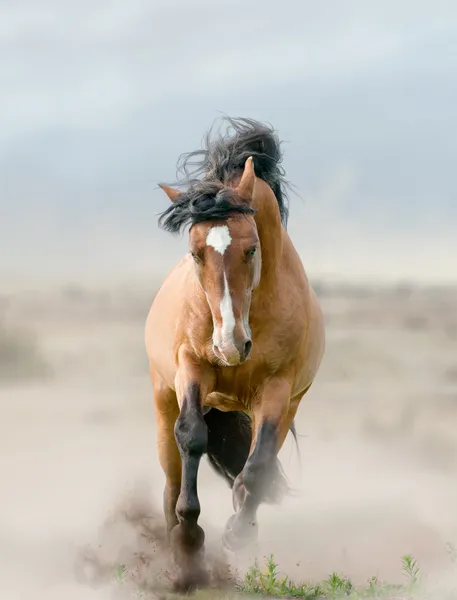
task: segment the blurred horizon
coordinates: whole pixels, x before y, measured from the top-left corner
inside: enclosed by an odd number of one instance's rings
[[[160,280],[186,250],[186,236],[177,239],[158,229],[157,216],[168,204],[156,183],[173,180],[179,154],[199,148],[203,136],[221,114],[248,117],[271,123],[284,143],[284,165],[287,177],[301,196],[291,195],[289,231],[310,277],[344,280],[443,283],[457,281],[457,208],[453,167],[457,153],[457,5],[449,1],[421,2],[387,0],[379,6],[354,0],[322,6],[308,1],[263,2],[262,9],[236,0],[226,3],[137,0],[129,3],[101,0],[59,3],[45,0],[38,5],[29,0],[19,3],[0,2],[0,70],[3,82],[0,104],[3,125],[0,143],[0,254],[0,276],[6,281],[47,281],[149,279]]]

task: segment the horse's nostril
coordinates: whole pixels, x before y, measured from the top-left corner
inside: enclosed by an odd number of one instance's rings
[[[253,341],[249,340],[245,342],[243,352],[243,357],[245,360],[248,356],[251,350],[252,346],[252,342]]]

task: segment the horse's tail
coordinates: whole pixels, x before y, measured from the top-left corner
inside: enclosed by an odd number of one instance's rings
[[[233,487],[235,479],[243,469],[249,454],[252,438],[252,425],[250,417],[242,411],[232,411],[224,412],[217,409],[211,409],[204,417],[208,430],[208,440],[207,453],[209,461],[214,470],[228,482],[229,486]],[[278,503],[291,490],[280,462],[277,457],[270,476],[270,483],[264,502],[269,503]],[[295,428],[292,424],[291,431],[295,437]]]

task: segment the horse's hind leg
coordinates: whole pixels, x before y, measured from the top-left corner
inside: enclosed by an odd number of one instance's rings
[[[271,487],[279,482],[274,478],[282,475],[278,470],[277,455],[283,444],[295,416],[302,394],[296,398],[290,399],[290,387],[287,381],[280,379],[268,381],[253,405],[253,438],[250,453],[243,470],[234,482],[233,493],[234,506],[236,513],[228,520],[225,530],[223,540],[226,546],[233,550],[241,548],[256,539],[258,530],[256,520],[257,510],[259,506],[271,492]]]
[[[166,481],[163,498],[163,507],[166,521],[168,536],[174,526],[178,524],[176,513],[176,506],[181,486],[181,458],[174,434],[174,427],[179,414],[179,408],[175,392],[163,383],[158,377],[151,373],[152,383],[153,381],[154,402],[156,413],[158,454],[160,463],[166,477]]]

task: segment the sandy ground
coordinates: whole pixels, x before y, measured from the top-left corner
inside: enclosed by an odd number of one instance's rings
[[[88,289],[78,286],[54,287],[41,290],[5,289],[0,292],[0,409],[0,597],[7,599],[67,600],[117,597],[120,587],[114,576],[114,566],[123,562],[145,586],[166,578],[167,558],[164,546],[161,501],[163,478],[156,455],[154,414],[143,344],[143,324],[154,290],[127,283],[107,289]],[[386,289],[317,286],[327,320],[327,350],[320,374],[302,405],[297,422],[300,437],[301,469],[291,439],[281,452],[282,463],[299,494],[279,506],[260,509],[260,538],[255,553],[260,557],[274,552],[284,574],[303,579],[319,579],[337,570],[361,582],[374,575],[393,581],[402,580],[400,556],[411,552],[429,575],[449,583],[451,560],[445,544],[457,541],[457,290],[401,287]],[[218,560],[220,533],[231,511],[231,493],[203,461],[200,479],[201,521],[207,531],[209,564],[223,570]],[[241,571],[255,550],[231,560]]]

